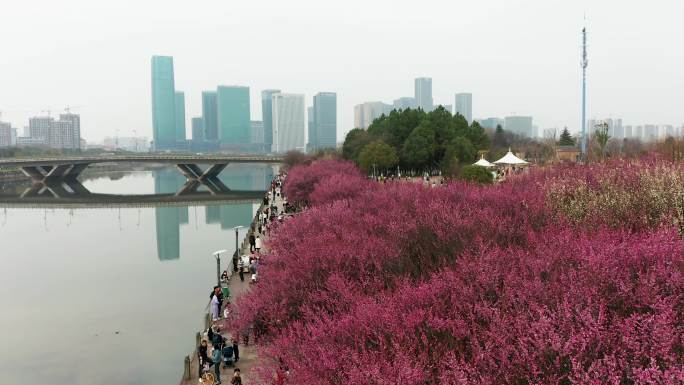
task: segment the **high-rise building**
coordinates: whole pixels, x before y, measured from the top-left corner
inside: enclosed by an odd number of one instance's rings
[[[307,115],[308,137],[307,152],[315,152],[316,136],[316,127],[314,111],[314,106],[309,106],[311,107],[307,107]]]
[[[264,142],[266,151],[269,152],[272,150],[271,148],[274,139],[273,135],[272,104],[272,95],[282,92],[280,90],[272,89],[268,90],[264,90],[261,92],[262,110],[262,119],[264,127]]]
[[[393,106],[380,102],[367,102],[354,106],[354,124],[355,128],[367,129],[372,124],[375,119],[380,118],[383,114],[388,115],[393,110]]]
[[[272,95],[273,133],[274,141],[273,148],[273,152],[280,153],[284,153],[291,150],[305,151],[305,103],[303,94],[293,94],[280,93]]]
[[[70,137],[67,141],[68,146],[65,148],[80,149],[81,147],[80,122],[80,115],[72,113],[67,111],[68,112],[64,114],[60,114],[60,121],[65,121],[70,122],[71,126]]]
[[[16,137],[16,134],[13,134],[13,129],[10,123],[0,122],[0,147],[8,147],[12,146],[16,144],[16,139],[12,137]]]
[[[186,140],[186,127],[185,104],[185,99],[184,92],[180,91],[175,91],[175,110],[176,132],[176,141],[182,141]]]
[[[411,97],[401,97],[399,98],[394,100],[393,103],[393,108],[396,110],[417,109],[417,103],[415,98]]]
[[[491,118],[483,119],[479,120],[480,125],[484,128],[492,129],[496,129],[496,127],[500,125],[503,129],[504,123],[505,123],[503,119],[493,117]]]
[[[631,125],[628,125],[624,127],[625,131],[625,139],[633,139],[634,134],[633,133],[633,129]]]
[[[33,117],[29,118],[29,137],[38,140],[39,139],[43,141],[43,144],[47,145],[49,141],[50,135],[50,131],[52,127],[54,122],[54,118],[47,116],[43,116],[39,117]]]
[[[309,137],[309,143],[313,150],[328,148],[336,148],[337,142],[337,98],[336,93],[328,92],[320,92],[313,97],[313,104],[314,138]]]
[[[176,116],[175,107],[176,103],[173,62],[173,58],[169,56],[152,56],[152,105],[153,127],[153,137],[155,149],[172,149],[176,147]]]
[[[425,77],[415,78],[414,97],[418,107],[422,109],[427,112],[433,111],[432,81],[432,78]]]
[[[459,93],[455,95],[455,113],[462,115],[466,119],[469,124],[472,123],[472,93]]]
[[[644,127],[641,125],[637,126],[636,126],[634,130],[634,138],[639,140],[643,140],[645,139],[644,132]]]
[[[250,138],[251,144],[260,145],[264,145],[264,126],[263,121],[251,121]]]
[[[245,146],[250,144],[251,137],[250,108],[249,87],[241,86],[219,86],[217,91],[218,131],[220,143],[222,147],[228,147],[236,149],[245,148]]]
[[[202,117],[194,117],[191,119],[192,131],[192,140],[195,141],[204,141],[205,137],[204,122]]]
[[[505,129],[510,132],[524,137],[533,138],[535,135],[533,123],[533,118],[530,116],[509,116],[505,118]]]
[[[205,140],[218,140],[218,123],[217,100],[217,93],[214,91],[204,91],[202,94],[202,116],[204,128],[204,136]]]
[[[656,125],[650,124],[644,126],[644,140],[650,142],[657,141],[660,136],[659,127]]]

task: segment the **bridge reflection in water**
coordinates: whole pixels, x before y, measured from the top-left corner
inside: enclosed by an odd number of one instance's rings
[[[155,221],[157,252],[159,260],[178,260],[180,255],[180,226],[189,223],[188,206],[205,206],[205,220],[207,224],[220,224],[221,229],[227,230],[240,225],[244,226],[249,224],[254,214],[254,205],[260,202],[275,172],[271,166],[257,167],[251,166],[245,167],[226,168],[220,179],[216,178],[189,181],[175,170],[161,170],[153,172],[154,182],[154,194],[126,195],[95,193],[91,192],[79,181],[75,179],[62,180],[51,183],[33,183],[22,192],[13,194],[0,194],[0,208],[62,208],[77,209],[100,208],[132,208],[153,207],[155,211]]]

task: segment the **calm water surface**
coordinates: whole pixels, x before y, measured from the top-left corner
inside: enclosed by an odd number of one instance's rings
[[[214,250],[227,249],[231,256],[234,249],[234,226],[248,226],[259,203],[218,203],[205,206],[182,207],[68,209],[47,208],[35,209],[3,208],[0,200],[0,384],[177,384],[183,372],[183,357],[193,351],[195,331],[199,330],[211,287],[215,279],[215,261],[211,254]],[[106,173],[84,181],[83,185],[93,193],[128,194],[150,194],[175,192],[185,181],[174,169],[128,173]],[[275,172],[270,166],[234,165],[224,171],[221,178],[225,185],[234,190],[264,190]],[[6,183],[2,187],[5,191],[23,189]],[[228,266],[230,260],[226,255],[221,266]]]

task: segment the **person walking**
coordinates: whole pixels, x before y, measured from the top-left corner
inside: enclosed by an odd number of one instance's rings
[[[239,351],[238,340],[235,338],[233,338],[232,341],[232,346],[235,358],[235,362],[237,363],[239,359]]]
[[[256,238],[255,237],[254,232],[251,232],[249,236],[250,252],[253,252],[255,248],[255,242]]]
[[[245,269],[244,263],[242,258],[241,257],[238,265],[239,275],[241,282],[244,282],[244,267]]]
[[[260,251],[262,247],[263,246],[262,241],[259,235],[257,235],[255,239],[255,249],[257,253],[260,253]]]
[[[221,352],[220,346],[218,345],[213,345],[212,359],[214,366],[216,378],[216,380],[215,384],[221,384],[220,375],[220,366],[222,357]]]
[[[215,291],[214,295],[211,296],[211,313],[212,319],[213,321],[217,321],[219,317],[220,305],[219,298]]]

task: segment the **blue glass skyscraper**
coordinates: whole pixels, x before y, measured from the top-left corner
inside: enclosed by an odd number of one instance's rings
[[[169,56],[152,56],[152,101],[153,135],[154,145],[156,149],[171,149],[175,147],[177,134],[176,121],[176,111],[175,107],[176,103],[174,77],[173,58]]]

